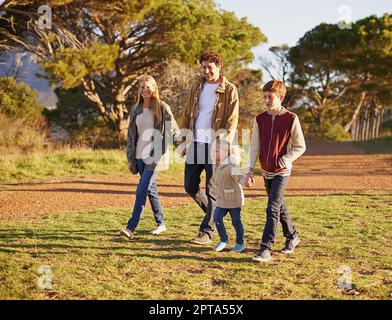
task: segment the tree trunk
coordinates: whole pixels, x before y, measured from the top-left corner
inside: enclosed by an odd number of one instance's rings
[[[367,93],[363,91],[362,93],[361,91],[360,99],[357,106],[355,111],[354,112],[353,116],[350,122],[346,124],[344,128],[345,132],[349,132],[351,127],[357,120],[358,116],[360,113],[360,111],[365,100],[366,94]]]
[[[129,123],[129,117],[127,117],[125,118],[119,119],[117,122],[117,129],[118,127],[117,134],[118,138],[120,143],[125,143],[127,140],[128,129]]]

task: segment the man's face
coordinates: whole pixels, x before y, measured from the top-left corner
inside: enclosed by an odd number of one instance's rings
[[[267,91],[262,94],[264,94],[264,98],[266,105],[269,110],[276,109],[280,108],[284,97],[283,97],[272,92]]]
[[[202,76],[204,76],[208,83],[209,82],[213,82],[219,79],[221,67],[220,65],[217,65],[213,62],[206,61],[202,61],[201,66],[201,70]]]

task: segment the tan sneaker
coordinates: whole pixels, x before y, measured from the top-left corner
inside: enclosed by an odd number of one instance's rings
[[[120,236],[125,236],[128,240],[129,238],[129,240],[133,238],[134,233],[130,230],[127,228],[123,229],[121,229],[120,234]]]
[[[197,236],[191,240],[192,243],[201,244],[201,245],[210,243],[211,241],[211,239],[207,233],[203,232],[199,232],[198,236]]]

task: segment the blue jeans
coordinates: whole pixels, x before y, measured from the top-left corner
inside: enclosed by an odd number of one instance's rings
[[[285,204],[283,195],[288,181],[288,177],[276,176],[272,179],[264,179],[265,186],[268,197],[268,203],[266,212],[267,216],[266,224],[264,230],[262,238],[262,242],[261,247],[271,250],[274,243],[274,240],[279,222],[279,220],[282,225],[284,237],[291,239],[296,236],[296,231],[294,227]]]
[[[187,157],[185,165],[184,182],[184,188],[188,195],[190,195],[205,214],[204,218],[198,230],[205,233],[212,239],[214,232],[214,227],[213,214],[215,207],[215,199],[209,194],[210,186],[210,180],[213,174],[213,166],[210,154],[210,145],[206,143],[192,142],[188,151],[187,152]],[[206,174],[206,192],[202,191],[200,187],[201,179],[201,173],[205,170]]]
[[[243,225],[241,219],[241,208],[232,208],[228,209],[224,208],[216,207],[214,213],[214,221],[220,237],[221,241],[226,242],[228,241],[228,236],[226,232],[226,229],[224,224],[223,219],[228,213],[230,213],[232,224],[235,230],[236,234],[236,243],[242,245],[244,242],[244,230]]]
[[[138,184],[136,192],[136,197],[132,215],[128,222],[127,228],[132,231],[135,230],[139,222],[141,215],[145,208],[147,195],[149,199],[154,216],[155,222],[159,225],[164,225],[164,220],[163,213],[158,194],[157,187],[155,180],[157,173],[157,171],[145,170],[145,164],[143,160],[137,159],[136,163],[138,171],[141,177]]]

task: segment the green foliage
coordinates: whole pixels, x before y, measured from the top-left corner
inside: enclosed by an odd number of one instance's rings
[[[351,135],[345,131],[342,125],[338,124],[334,124],[327,120],[324,120],[321,124],[318,131],[321,139],[327,141],[340,141],[349,140],[351,139]]]
[[[45,110],[45,114],[51,123],[53,122],[66,128],[69,126],[78,126],[78,115],[82,116],[84,120],[85,119],[92,119],[97,117],[99,113],[96,107],[91,100],[86,97],[83,92],[83,88],[81,86],[70,89],[66,89],[59,87],[55,89],[55,93],[58,99],[58,101],[55,109],[51,110]]]
[[[71,89],[57,88],[55,91],[58,98],[57,109],[44,112],[49,121],[63,128],[68,132],[70,139],[68,143],[72,145],[96,148],[113,148],[119,146],[119,142],[115,131],[108,127],[100,116],[94,104],[84,95],[82,87],[76,87]]]
[[[380,130],[381,132],[381,136],[392,136],[392,118],[391,120],[385,121],[385,122],[381,124]]]
[[[230,80],[237,86],[239,96],[240,104],[240,115],[238,128],[252,128],[253,120],[256,115],[264,110],[264,104],[263,93],[261,88],[262,78],[262,71],[245,68],[243,68],[236,73]]]
[[[53,60],[42,62],[42,65],[45,71],[54,79],[61,82],[63,88],[66,89],[74,88],[80,85],[82,80],[87,76],[91,77],[103,75],[114,68],[115,61],[118,57],[119,48],[118,45],[102,44],[92,40],[86,47],[79,49],[75,49],[67,48],[62,51],[56,52]]]
[[[133,92],[137,83],[136,79],[142,74],[155,72],[165,60],[179,60],[190,66],[195,66],[199,54],[206,49],[219,51],[223,58],[226,66],[225,73],[230,76],[253,60],[252,48],[267,39],[259,29],[251,25],[245,18],[239,20],[233,13],[219,10],[213,0],[191,0],[103,1],[57,1],[53,0],[46,3],[52,8],[55,27],[50,31],[39,32],[30,27],[36,23],[35,18],[40,1],[30,1],[18,4],[9,3],[10,9],[18,9],[6,13],[0,21],[0,32],[10,45],[18,46],[29,41],[27,35],[34,37],[34,44],[24,45],[39,56],[42,64],[51,80],[65,89],[75,88],[82,85],[89,98],[94,104],[107,125],[117,132],[119,139],[126,139],[127,119],[131,105],[127,103],[127,95]]]
[[[217,10],[216,5],[213,1],[198,0],[192,1],[173,0],[167,2],[152,13],[156,20],[156,24],[169,25],[168,31],[164,38],[162,44],[154,54],[159,57],[174,59],[193,65],[201,52],[208,49],[218,51],[221,55],[224,61],[228,71],[237,70],[245,64],[252,61],[254,57],[251,48],[267,40],[265,36],[258,28],[253,26],[244,18],[239,20],[232,12],[222,11]]]
[[[43,107],[39,101],[36,91],[32,89],[25,83],[17,83],[15,79],[10,77],[0,77],[0,153],[4,154],[17,153],[26,153],[43,150],[47,146],[46,137],[46,122],[44,116],[42,115]]]
[[[112,148],[119,147],[121,144],[117,138],[116,132],[109,128],[103,121],[100,117],[96,118],[87,118],[81,126],[70,125],[66,126],[69,131],[72,140],[72,144],[79,146],[99,148]]]
[[[30,121],[41,119],[42,115],[43,107],[38,100],[38,96],[35,90],[31,89],[28,85],[22,82],[17,83],[15,79],[11,77],[0,77],[0,113],[20,119],[24,119]]]

